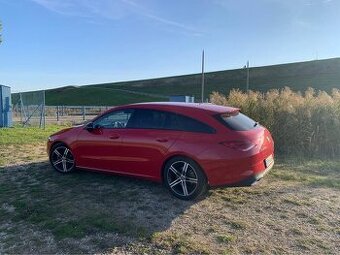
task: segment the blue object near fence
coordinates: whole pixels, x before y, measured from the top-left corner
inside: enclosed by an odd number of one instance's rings
[[[181,102],[190,103],[194,103],[194,97],[190,96],[181,95],[178,95],[174,96],[170,96],[169,99],[170,102]]]
[[[11,98],[11,91],[10,87],[2,85],[0,85],[0,128],[3,127],[12,127],[12,117]]]

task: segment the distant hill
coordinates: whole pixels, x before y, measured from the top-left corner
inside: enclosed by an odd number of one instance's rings
[[[84,86],[69,86],[46,91],[46,105],[117,105],[145,101],[165,101],[169,95],[190,95],[195,96],[199,101],[201,90],[201,74],[186,75],[144,80],[88,85]],[[309,87],[330,92],[332,88],[340,88],[340,58],[334,58],[330,59],[275,65],[250,68],[250,89],[262,91],[287,86],[296,91],[303,91]],[[210,72],[205,74],[206,79],[205,96],[207,99],[211,92],[216,91],[227,93],[233,88],[238,88],[244,91],[246,84],[246,69],[237,69],[224,71]]]

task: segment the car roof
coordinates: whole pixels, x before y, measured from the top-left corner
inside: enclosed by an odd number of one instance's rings
[[[237,108],[226,106],[222,106],[209,103],[194,103],[174,102],[150,102],[146,103],[139,103],[127,105],[128,106],[136,106],[142,108],[153,108],[162,109],[167,110],[165,109],[173,110],[180,109],[204,111],[211,114],[231,113],[232,112],[239,111],[239,109]]]

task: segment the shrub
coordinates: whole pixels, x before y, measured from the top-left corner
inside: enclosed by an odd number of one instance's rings
[[[295,155],[311,157],[329,157],[331,158],[340,156],[340,90],[334,88],[331,94],[321,91],[316,91],[311,88],[307,89],[304,93],[298,92],[293,92],[290,88],[286,87],[279,90],[276,89],[263,93],[255,91],[243,92],[237,89],[232,90],[226,97],[214,91],[210,97],[210,101],[215,104],[232,106],[240,108],[242,112],[256,120],[269,129],[273,136],[276,147],[276,152],[280,155]]]

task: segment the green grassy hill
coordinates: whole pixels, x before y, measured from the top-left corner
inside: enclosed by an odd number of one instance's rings
[[[100,84],[96,84],[76,87],[70,86],[46,91],[46,105],[115,105],[145,101],[165,101],[169,95],[192,95],[200,100],[201,74],[187,75],[144,80]],[[275,88],[280,88],[287,86],[297,91],[303,91],[309,87],[321,90],[329,91],[333,88],[340,88],[340,58],[335,58],[331,59],[276,65],[250,68],[250,89],[254,90],[265,91]],[[223,93],[227,93],[233,88],[245,89],[246,79],[246,69],[230,70],[206,73],[205,98],[213,91],[218,91]]]

